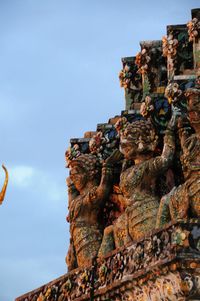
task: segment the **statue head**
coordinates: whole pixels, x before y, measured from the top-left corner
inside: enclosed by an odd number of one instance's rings
[[[142,155],[153,153],[157,145],[157,141],[158,137],[157,136],[154,128],[152,124],[149,120],[139,120],[132,123],[127,123],[123,128],[123,130],[119,131],[120,139],[120,151],[124,154],[125,158],[129,160],[133,160],[137,158]]]
[[[76,188],[79,192],[85,187],[87,183],[93,181],[93,182],[98,180],[99,179],[100,171],[100,166],[99,161],[97,157],[91,154],[83,154],[78,157],[71,161],[70,161],[69,165],[70,171],[70,177]]]
[[[200,89],[191,88],[186,90],[186,96],[188,100],[188,113],[191,125],[192,125],[196,132],[199,132],[200,130]]]

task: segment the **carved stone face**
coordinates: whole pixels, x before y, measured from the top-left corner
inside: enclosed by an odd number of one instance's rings
[[[200,96],[195,95],[194,97],[189,99],[188,108],[189,106],[189,115],[190,121],[192,124],[195,123],[200,123],[200,100],[198,99]]]
[[[128,123],[126,124],[124,129],[120,131],[119,130],[120,136],[120,150],[123,154],[126,159],[129,160],[135,160],[142,156],[144,157],[145,155],[151,153],[154,151],[157,144],[157,137],[154,129],[151,123],[145,120],[140,120],[132,123]]]
[[[191,89],[187,89],[185,94],[188,100],[188,113],[191,125],[200,123],[200,89],[198,88],[199,89],[193,88],[189,88]]]
[[[138,148],[137,144],[132,141],[133,142],[130,142],[126,139],[121,139],[120,146],[120,150],[124,156],[126,158],[124,159],[130,160],[134,160],[137,156],[138,151],[137,153]]]
[[[120,150],[123,154],[126,159],[129,160],[134,160],[138,158],[142,154],[144,155],[148,150],[149,152],[150,143],[148,143],[143,135],[138,135],[138,137],[132,137],[132,139],[131,140],[124,138],[121,139],[120,144]]]
[[[200,112],[190,111],[189,113],[189,117],[191,125],[195,128],[196,128],[199,123],[200,125]]]
[[[76,189],[80,192],[85,186],[87,182],[87,176],[84,170],[84,169],[79,166],[75,166],[77,165],[73,166],[72,166],[70,170],[70,177],[75,186]]]
[[[189,96],[188,107],[188,113],[190,121],[190,122],[194,129],[197,134],[200,134],[200,92],[199,94],[195,93],[196,94],[192,94]]]

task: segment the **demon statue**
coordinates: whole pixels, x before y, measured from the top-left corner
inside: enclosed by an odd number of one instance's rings
[[[163,150],[161,155],[155,157],[154,154],[157,144],[157,136],[154,127],[150,121],[143,120],[139,120],[132,123],[129,123],[123,118],[119,120],[116,126],[119,132],[120,140],[120,150],[123,154],[125,158],[125,162],[124,167],[121,173],[119,185],[120,193],[120,200],[124,209],[124,211],[114,224],[104,231],[104,237],[100,251],[100,255],[104,255],[111,250],[109,245],[112,235],[114,235],[115,248],[123,246],[134,240],[142,239],[145,235],[147,233],[155,228],[156,221],[159,204],[159,197],[156,193],[156,181],[158,177],[166,171],[171,165],[175,148],[174,137],[174,116],[173,116],[166,131]]]
[[[200,90],[195,88],[189,88],[185,94],[188,100],[188,114],[179,118],[178,123],[178,132],[182,151],[181,160],[184,177],[184,183],[173,189],[168,195],[164,196],[161,200],[157,221],[157,228],[161,227],[171,220],[174,221],[189,217],[200,217],[200,178]]]
[[[70,270],[76,267],[84,267],[92,264],[93,259],[96,258],[101,244],[103,231],[102,226],[102,220],[101,216],[103,207],[112,187],[112,167],[115,160],[119,160],[119,154],[115,152],[115,153],[105,160],[101,169],[99,161],[97,157],[91,154],[83,154],[68,163],[70,170],[70,175],[67,181],[68,186],[69,208],[69,213],[68,220],[70,223],[70,229],[71,237],[70,246],[66,260],[68,265],[68,269]]]

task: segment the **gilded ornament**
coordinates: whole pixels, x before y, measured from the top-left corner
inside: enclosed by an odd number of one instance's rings
[[[2,204],[5,197],[6,192],[8,183],[8,172],[5,166],[3,164],[2,167],[4,169],[5,173],[5,179],[2,189],[0,193],[0,205]]]

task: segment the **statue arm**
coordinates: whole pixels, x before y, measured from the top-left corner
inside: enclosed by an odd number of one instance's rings
[[[172,164],[173,158],[175,151],[175,142],[174,131],[170,124],[166,130],[164,139],[164,143],[163,150],[161,156],[157,156],[154,160],[153,158],[151,164],[149,164],[150,173],[156,175],[161,174],[167,170],[170,166]]]
[[[192,132],[190,124],[188,119],[186,118],[179,118],[178,123],[178,132],[179,138],[181,145],[182,150],[184,150],[185,144],[187,140],[191,135]]]
[[[113,167],[108,165],[105,163],[103,164],[101,180],[100,184],[97,189],[96,193],[97,195],[97,199],[101,200],[105,200],[109,195],[112,187],[113,169]]]
[[[123,157],[123,156],[119,150],[115,150],[111,155],[111,156],[107,158],[103,164],[102,171],[101,181],[100,184],[97,189],[97,198],[101,200],[105,200],[109,195],[111,191],[112,187],[113,172],[113,168],[115,163],[120,161]]]
[[[177,122],[180,118],[181,114],[182,114],[179,108],[172,106],[172,116],[169,122],[165,133],[163,150],[161,156],[156,157],[152,165],[152,172],[156,174],[160,174],[166,171],[170,166],[172,164],[175,151],[175,135],[174,133],[177,126]]]
[[[66,182],[68,189],[68,201],[69,207],[68,205],[69,209],[72,201],[73,200],[79,195],[79,193],[76,189],[70,177],[69,176],[66,180]]]

